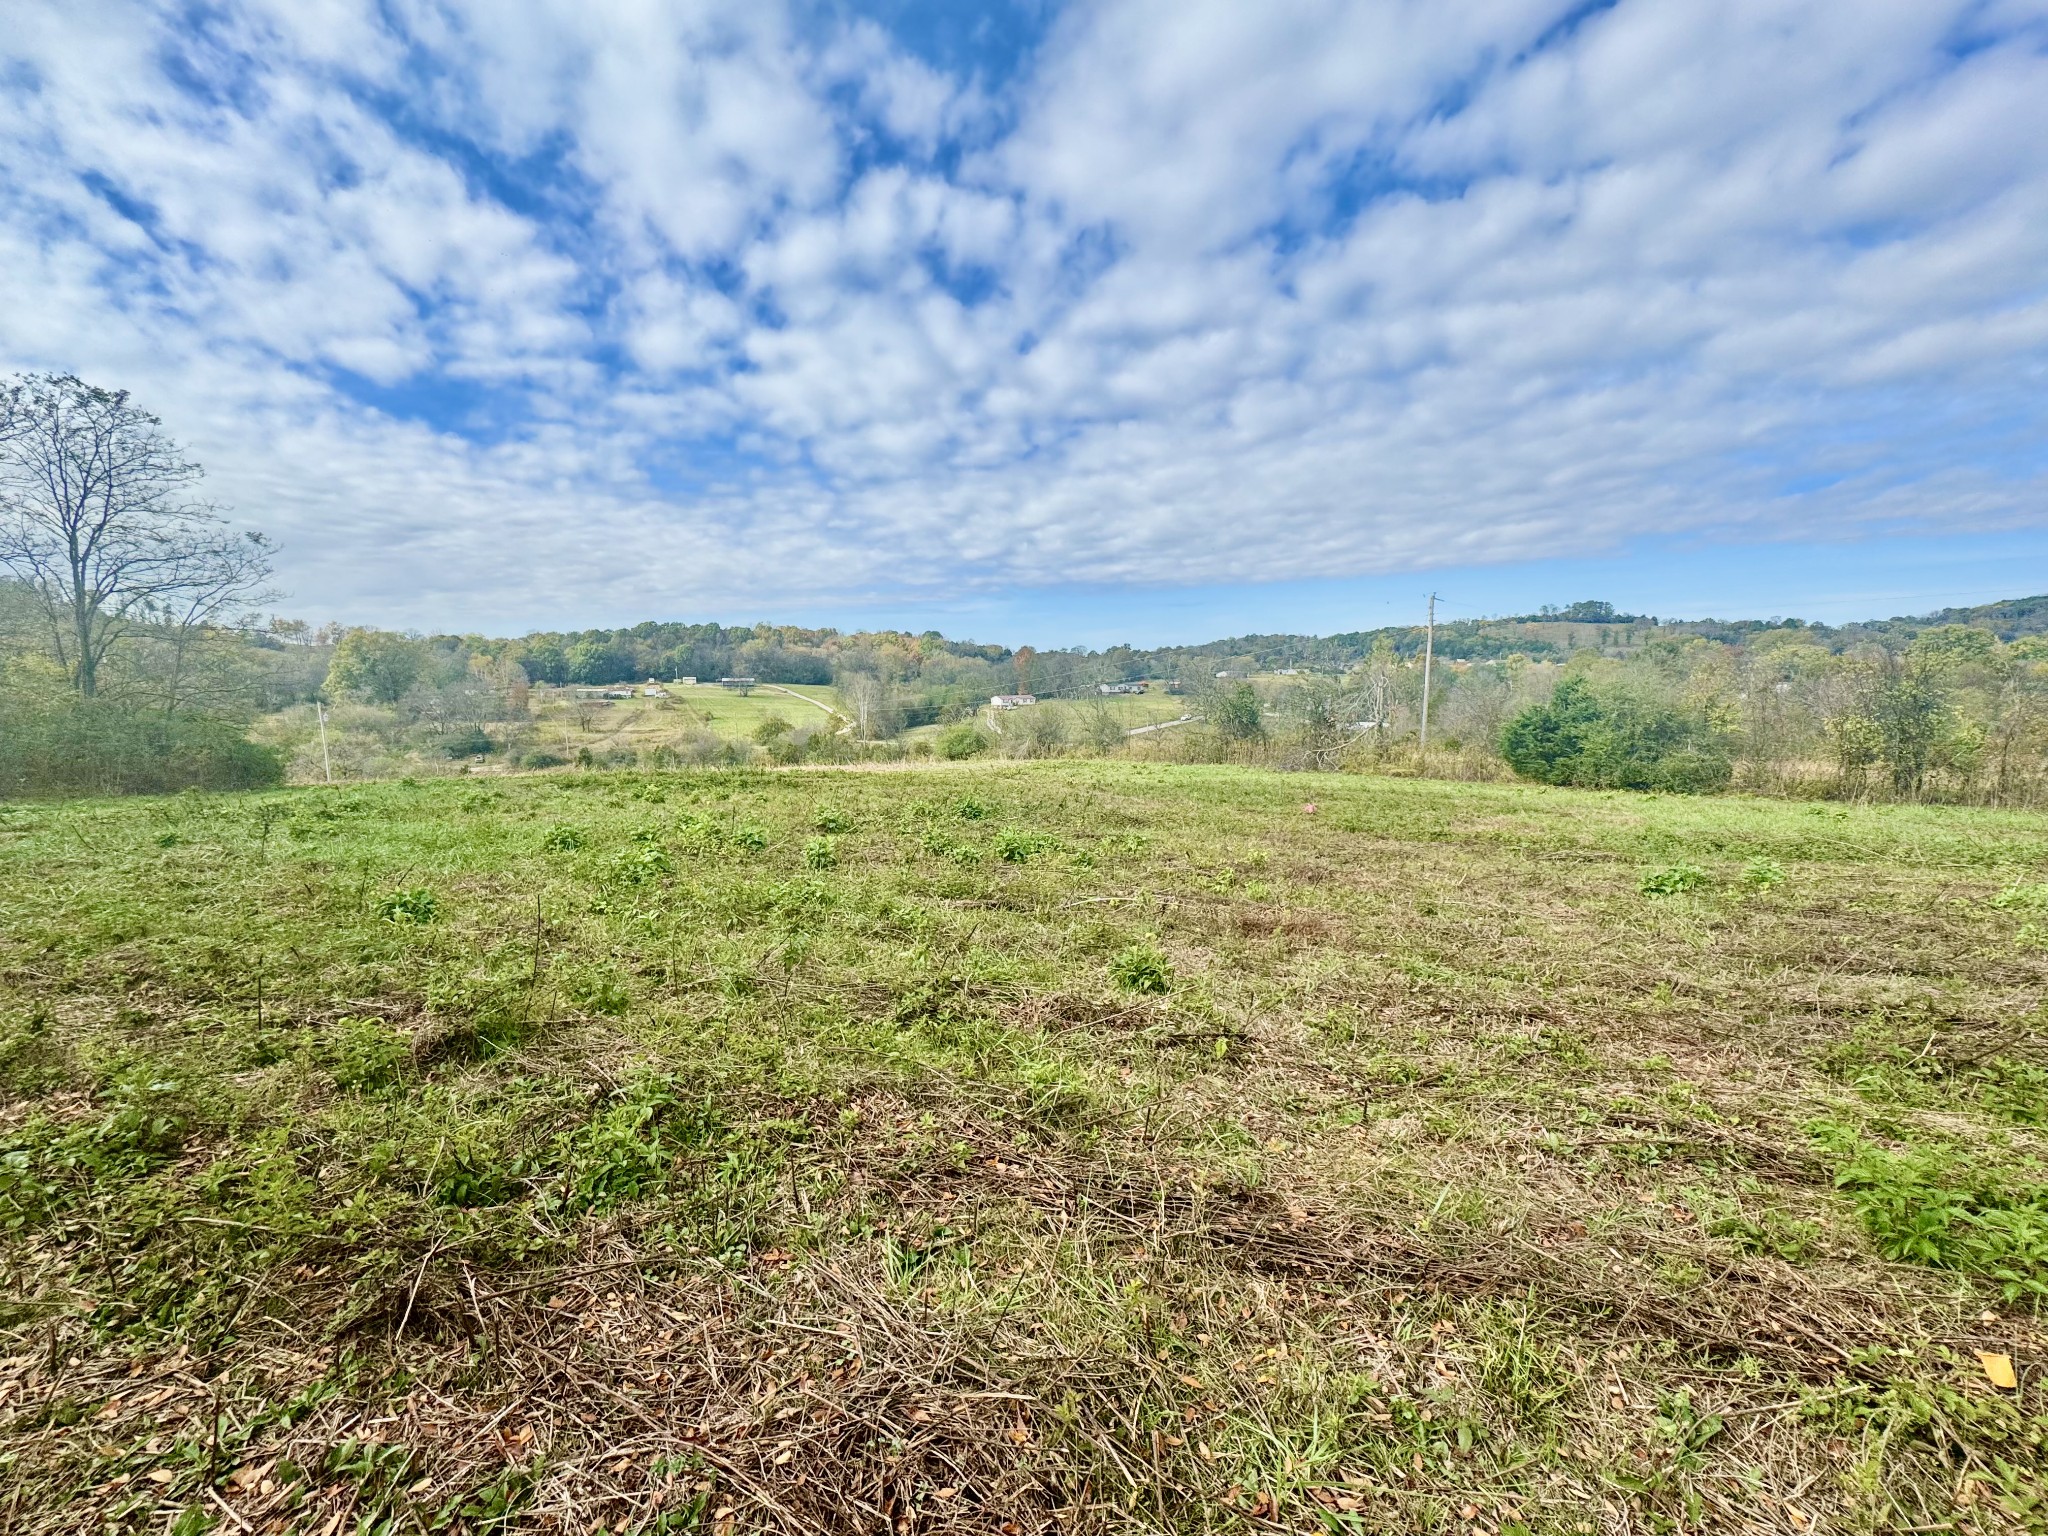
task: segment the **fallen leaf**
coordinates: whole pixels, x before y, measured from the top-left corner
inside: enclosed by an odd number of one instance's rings
[[[2010,1356],[2002,1353],[1979,1352],[1979,1358],[1986,1377],[1995,1387],[2012,1391],[2017,1388],[2017,1379],[2013,1361]]]
[[[1030,1439],[1029,1431],[1021,1427],[1014,1427],[1007,1432],[1009,1440],[1015,1445],[1022,1446],[1028,1443]]]

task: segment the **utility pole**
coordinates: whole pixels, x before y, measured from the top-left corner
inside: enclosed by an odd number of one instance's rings
[[[320,740],[322,748],[324,777],[327,784],[331,785],[332,781],[331,761],[329,755],[327,736],[325,728],[324,703],[316,699],[316,713],[319,723]]]
[[[1420,729],[1420,758],[1426,762],[1433,648],[1434,605],[1437,596],[1433,593],[1429,595],[1426,628],[1424,680],[1421,706]]]

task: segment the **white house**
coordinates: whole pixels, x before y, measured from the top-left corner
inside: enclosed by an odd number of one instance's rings
[[[1029,694],[992,695],[989,702],[992,708],[1004,710],[1033,705],[1037,702],[1036,696]]]

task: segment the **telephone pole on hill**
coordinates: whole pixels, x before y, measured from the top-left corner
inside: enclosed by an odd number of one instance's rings
[[[1426,760],[1428,741],[1428,731],[1433,645],[1434,604],[1437,599],[1435,593],[1429,595],[1426,626],[1424,679],[1421,705],[1419,759]]]

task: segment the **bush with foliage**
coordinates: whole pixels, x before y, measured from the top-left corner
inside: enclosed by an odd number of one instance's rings
[[[443,751],[449,758],[456,759],[488,755],[495,750],[495,744],[487,733],[479,726],[472,725],[459,730],[449,737],[443,745]]]
[[[1241,682],[1217,690],[1208,702],[1207,715],[1216,734],[1225,741],[1242,743],[1263,740],[1266,734],[1261,703],[1256,691],[1249,682]]]
[[[951,761],[966,760],[985,753],[989,746],[989,739],[978,727],[968,722],[962,722],[946,728],[939,733],[934,743],[934,749],[939,757]]]
[[[1878,1249],[1887,1259],[1976,1274],[1996,1287],[2008,1301],[2048,1301],[2048,1187],[2039,1182],[2039,1165],[2001,1163],[1987,1155],[1979,1160],[1945,1147],[1916,1147],[1894,1150],[1866,1141],[1843,1126],[1821,1122],[1812,1132],[1840,1161],[1834,1184],[1852,1200]]]
[[[285,768],[279,751],[248,741],[240,725],[215,718],[166,714],[103,698],[85,699],[71,694],[0,691],[0,796],[50,796],[174,792],[188,789],[229,790],[272,787],[282,782]]]
[[[1121,989],[1146,994],[1165,994],[1172,989],[1172,968],[1166,956],[1157,946],[1149,943],[1139,943],[1126,948],[1113,957],[1109,969],[1111,980]]]
[[[1646,873],[1639,882],[1638,889],[1642,894],[1652,896],[1666,896],[1684,894],[1704,888],[1709,881],[1705,871],[1690,863],[1680,863]]]
[[[1725,733],[1703,712],[1622,687],[1599,688],[1576,676],[1560,683],[1550,700],[1520,712],[1504,729],[1500,750],[1508,763],[1519,775],[1550,784],[1708,794],[1726,788],[1733,774],[1733,760]]]

